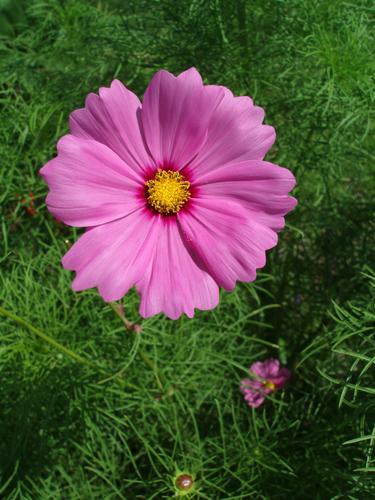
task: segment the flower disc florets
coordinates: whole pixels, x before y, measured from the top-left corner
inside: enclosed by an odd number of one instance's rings
[[[146,195],[149,205],[158,212],[165,215],[177,213],[185,204],[190,199],[190,182],[187,181],[183,175],[178,172],[170,170],[158,170],[158,171],[153,179],[146,182]]]

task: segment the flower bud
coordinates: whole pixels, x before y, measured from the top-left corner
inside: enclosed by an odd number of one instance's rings
[[[192,476],[188,474],[180,474],[176,479],[175,483],[177,488],[182,491],[188,491],[192,488],[194,484],[194,480]]]

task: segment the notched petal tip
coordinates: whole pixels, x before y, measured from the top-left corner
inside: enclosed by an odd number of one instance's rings
[[[56,148],[59,154],[65,151],[65,149],[70,148],[68,147],[74,146],[77,141],[77,137],[71,134],[66,134],[59,139],[56,145]]]
[[[203,85],[203,81],[201,76],[199,72],[195,67],[192,67],[188,69],[179,74],[177,78],[181,80],[182,79],[188,79],[192,82],[191,83]]]
[[[112,92],[117,90],[122,91],[126,91],[130,92],[124,84],[118,79],[113,79],[109,85],[110,86],[104,86],[100,87],[98,92],[100,99],[104,98],[104,99]]]
[[[51,160],[44,165],[44,166],[39,169],[38,174],[39,175],[42,177],[45,182],[47,182],[46,177],[47,174],[48,176],[47,167]]]
[[[77,278],[75,278],[72,283],[71,285],[71,289],[75,292],[79,292],[83,290],[85,289],[80,287],[78,287],[80,286],[76,284],[75,279]]]
[[[288,195],[288,199],[290,204],[290,208],[289,211],[293,210],[298,204],[298,200],[295,197]]]
[[[277,136],[275,127],[267,124],[262,124],[261,126],[263,131],[267,133],[264,135],[268,138],[269,144],[268,150],[271,149],[274,144],[276,140],[276,136]]]

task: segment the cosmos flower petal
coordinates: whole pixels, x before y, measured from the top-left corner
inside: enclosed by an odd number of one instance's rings
[[[249,374],[254,377],[251,379],[245,379],[241,381],[240,389],[244,396],[245,401],[252,407],[257,407],[262,404],[266,396],[282,388],[291,376],[290,371],[285,367],[281,367],[279,360],[272,358],[262,361],[258,361],[252,364],[249,369]]]
[[[141,185],[132,170],[114,152],[104,145],[93,140],[86,140],[70,135],[66,135],[58,142],[58,156],[47,163],[40,172],[48,184],[50,190],[46,200],[48,208],[53,215],[58,219],[69,225],[80,227],[94,226],[120,218],[130,213],[141,205],[137,194]]]
[[[244,396],[245,400],[250,407],[256,408],[260,406],[264,401],[266,397],[267,393],[263,384],[257,380],[245,379],[241,381],[240,389]]]
[[[261,378],[266,379],[269,374],[267,370],[264,362],[258,361],[250,365],[249,372]]]
[[[284,216],[294,208],[297,202],[294,198],[288,195],[295,185],[295,179],[292,173],[287,169],[271,163],[259,160],[249,160],[238,163],[231,163],[197,176],[195,182],[199,189],[199,196],[215,198],[226,197],[240,203],[251,212],[251,218],[255,218],[259,222],[275,230],[279,230],[285,225]]]
[[[246,282],[255,280],[256,275],[256,269],[265,266],[265,251],[277,244],[277,236],[275,232],[249,218],[245,209],[239,204],[224,198],[206,199],[197,197],[189,210],[179,212],[178,220],[186,245],[201,267],[211,274],[218,284],[228,290],[232,290],[237,280]]]
[[[265,399],[265,395],[259,392],[256,392],[258,393],[248,391],[244,394],[244,398],[248,405],[249,406],[253,408],[257,408],[262,405]]]
[[[249,97],[234,97],[230,91],[226,88],[225,96],[215,110],[209,125],[206,142],[204,146],[188,167],[201,175],[213,169],[234,161],[238,162],[246,160],[262,160],[275,141],[276,134],[273,127],[261,124],[265,115],[262,108],[255,106]]]
[[[256,379],[250,379],[248,378],[243,380],[242,379],[240,389],[243,390],[248,390],[250,389],[258,392],[264,389],[264,384],[260,381]]]
[[[291,375],[289,370],[285,367],[281,367],[279,360],[272,358],[264,361],[263,365],[266,373],[266,378],[270,381],[275,384],[276,388],[280,388],[283,387]]]
[[[153,223],[153,219],[147,209],[141,208],[124,218],[90,229],[77,241],[63,258],[62,263],[65,268],[76,271],[76,277],[73,282],[73,290],[78,291],[98,286],[101,296],[107,301],[119,300],[143,275],[153,257],[154,249],[158,236],[158,226]]]
[[[263,369],[265,373],[265,378],[268,378],[277,376],[280,370],[280,363],[278,359],[271,358],[266,360],[263,363]]]
[[[131,169],[140,174],[153,165],[153,161],[148,153],[143,139],[140,121],[141,104],[137,96],[126,88],[119,80],[114,80],[109,88],[102,87],[98,95],[90,93],[86,99],[85,107],[71,113],[69,125],[73,135],[87,139],[93,139],[106,145],[119,155]]]
[[[155,74],[145,93],[142,111],[142,121],[147,144],[157,166],[171,167],[175,169],[181,169],[197,154],[205,142],[206,138],[208,125],[214,112],[224,95],[224,90],[218,86],[203,86],[200,74],[192,67],[177,77],[166,71],[162,70]]]
[[[212,309],[218,304],[219,298],[218,286],[210,275],[198,267],[193,260],[183,242],[174,218],[164,218],[160,215],[155,223],[161,228],[160,235],[156,244],[152,265],[144,275],[141,281],[136,285],[141,297],[140,313],[145,318],[162,312],[172,319],[177,319],[183,312],[189,317],[194,316],[194,308],[205,310]]]
[[[271,376],[269,378],[270,381],[276,385],[274,386],[278,389],[282,388],[289,379],[291,375],[289,370],[285,367],[280,369],[277,375]]]
[[[249,369],[249,372],[261,378],[268,380],[272,382],[279,387],[285,383],[290,377],[290,373],[288,369],[280,366],[280,363],[278,359],[271,358],[261,362],[259,361],[252,364]]]

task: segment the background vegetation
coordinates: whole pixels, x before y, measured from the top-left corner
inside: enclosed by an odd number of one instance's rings
[[[0,497],[8,499],[170,499],[176,494],[173,479],[178,470],[193,473],[198,487],[191,497],[206,499],[363,499],[375,496],[374,422],[375,282],[374,78],[374,3],[370,0],[140,0],[121,1],[57,0],[0,0],[0,381]],[[110,306],[103,303],[94,290],[74,295],[70,288],[72,274],[62,269],[59,260],[78,235],[75,230],[56,223],[45,209],[46,186],[38,175],[39,168],[55,154],[56,140],[67,131],[68,113],[82,105],[86,94],[118,77],[141,97],[152,74],[161,67],[178,73],[194,64],[207,82],[223,84],[239,95],[250,95],[266,110],[268,122],[276,126],[279,138],[268,158],[291,169],[297,177],[299,206],[288,218],[288,224],[255,284],[241,284],[232,294],[222,293],[220,306],[212,312],[199,312],[192,321],[184,317],[175,323],[159,315],[143,322],[141,334],[127,331]],[[251,361],[278,356],[294,373],[288,387],[256,411],[245,406],[238,385]],[[124,301],[128,319],[138,322],[138,297],[132,292]],[[70,350],[67,354],[41,338],[39,330]],[[148,357],[157,365],[157,371],[147,366]]]

